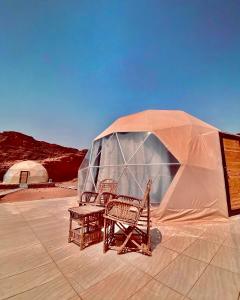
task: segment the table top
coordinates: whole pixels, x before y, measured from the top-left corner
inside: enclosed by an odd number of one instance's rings
[[[86,206],[81,206],[69,208],[68,211],[71,212],[78,214],[79,216],[83,216],[90,215],[96,213],[104,212],[105,210],[105,208],[104,207],[89,205],[84,205]]]

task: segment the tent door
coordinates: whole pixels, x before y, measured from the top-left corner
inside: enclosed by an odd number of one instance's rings
[[[240,214],[240,136],[227,134],[223,133],[220,133],[220,138],[223,164],[225,181],[226,190],[228,205],[228,211],[230,216]]]
[[[27,183],[29,175],[29,171],[21,171],[20,176],[19,183],[22,184]]]

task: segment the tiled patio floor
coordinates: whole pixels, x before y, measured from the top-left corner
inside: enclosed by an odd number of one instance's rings
[[[80,299],[93,300],[127,299],[136,300],[167,299],[171,300],[182,299],[235,300],[239,299],[240,285],[240,220],[237,216],[226,223],[217,224],[164,226],[152,229],[153,241],[153,257],[147,257],[137,253],[118,255],[114,251],[102,252],[102,243],[91,246],[82,251],[75,245],[67,243],[68,229],[68,215],[67,208],[77,205],[74,196],[63,199],[56,199],[10,203],[0,203],[0,299],[36,299],[53,300],[51,299],[72,300]]]

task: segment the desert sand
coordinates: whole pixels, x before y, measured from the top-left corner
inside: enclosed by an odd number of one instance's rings
[[[78,191],[71,189],[57,187],[53,187],[55,188],[40,188],[32,189],[32,188],[21,190],[17,192],[10,194],[7,195],[0,199],[0,203],[7,202],[27,201],[44,199],[59,198],[69,197],[76,196]]]

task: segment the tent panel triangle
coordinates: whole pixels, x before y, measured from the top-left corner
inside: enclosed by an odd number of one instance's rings
[[[128,163],[130,164],[134,164],[138,163],[143,164],[162,164],[167,163],[167,164],[171,163],[175,164],[179,163],[178,161],[173,155],[164,145],[154,134],[150,134],[143,144],[129,161]]]

